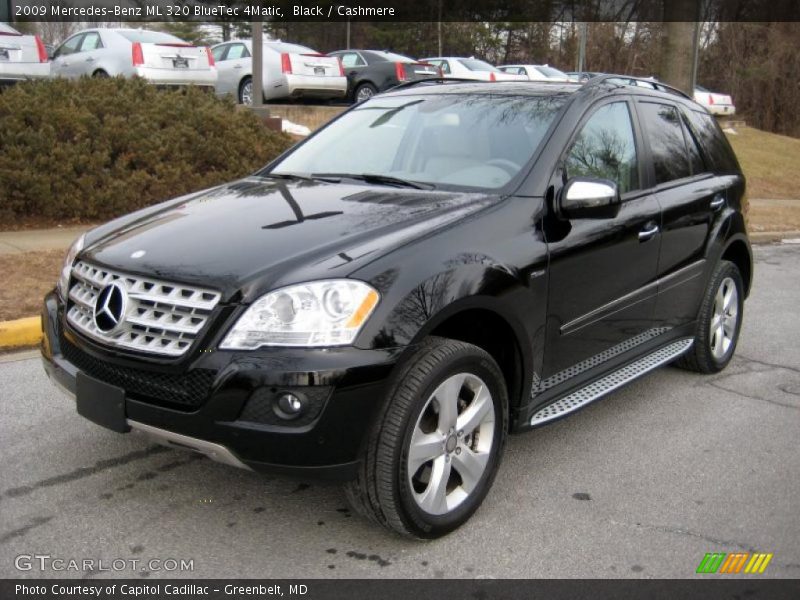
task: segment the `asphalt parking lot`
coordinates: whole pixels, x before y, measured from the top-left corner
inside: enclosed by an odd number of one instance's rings
[[[800,578],[800,245],[758,246],[754,291],[746,305],[744,329],[736,358],[725,372],[708,378],[669,368],[659,370],[564,421],[511,439],[499,475],[486,503],[466,526],[442,540],[424,543],[408,541],[374,527],[349,512],[340,488],[269,478],[219,465],[191,454],[160,448],[139,435],[119,436],[79,418],[70,401],[49,383],[37,358],[27,354],[0,358],[0,441],[2,456],[0,483],[0,577],[108,576],[275,577],[691,577],[706,552],[761,551],[775,554],[764,576]],[[181,573],[142,569],[97,573],[16,570],[15,557],[36,554],[69,560],[193,559],[194,571]]]

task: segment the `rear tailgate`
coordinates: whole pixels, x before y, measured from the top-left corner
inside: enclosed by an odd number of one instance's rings
[[[315,53],[282,53],[282,63],[288,60],[291,67],[290,73],[299,75],[328,77],[340,77],[341,73],[338,58]]]
[[[40,62],[36,41],[33,36],[12,34],[8,33],[0,32],[0,63],[36,63]]]
[[[733,104],[731,96],[723,94],[709,93],[709,104],[718,105],[728,106]]]
[[[211,69],[209,61],[209,54],[206,47],[200,47],[189,44],[173,43],[140,43],[143,61],[142,66],[148,68],[173,70],[177,72],[184,71],[207,71]]]
[[[442,76],[441,75],[439,68],[431,64],[425,63],[404,63],[404,69],[407,80],[413,80],[433,78]]]

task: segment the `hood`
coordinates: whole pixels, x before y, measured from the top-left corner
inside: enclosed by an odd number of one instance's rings
[[[310,181],[289,182],[249,178],[165,204],[159,209],[119,220],[110,232],[106,229],[99,239],[89,238],[89,246],[80,256],[91,262],[134,274],[218,289],[226,301],[241,291],[243,301],[248,301],[268,290],[292,283],[322,278],[342,277],[401,245],[498,201],[498,196],[475,193],[412,190],[357,184],[341,184]]]

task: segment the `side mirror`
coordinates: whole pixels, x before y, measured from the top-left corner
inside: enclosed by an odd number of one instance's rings
[[[569,180],[561,192],[559,200],[558,213],[566,219],[580,218],[599,219],[612,218],[617,215],[621,201],[617,184],[611,180],[577,177]]]

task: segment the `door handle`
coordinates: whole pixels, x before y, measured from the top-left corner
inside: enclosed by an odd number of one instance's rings
[[[647,241],[651,239],[658,233],[660,229],[658,225],[654,223],[649,223],[639,232],[638,236],[639,242]]]
[[[85,61],[89,63],[94,62],[95,59],[91,57],[90,57],[85,60]]]
[[[242,65],[240,64],[235,64],[233,68],[236,69],[241,69],[242,67]]]
[[[716,194],[710,204],[710,208],[715,211],[721,208],[725,203],[725,197],[721,194]]]

